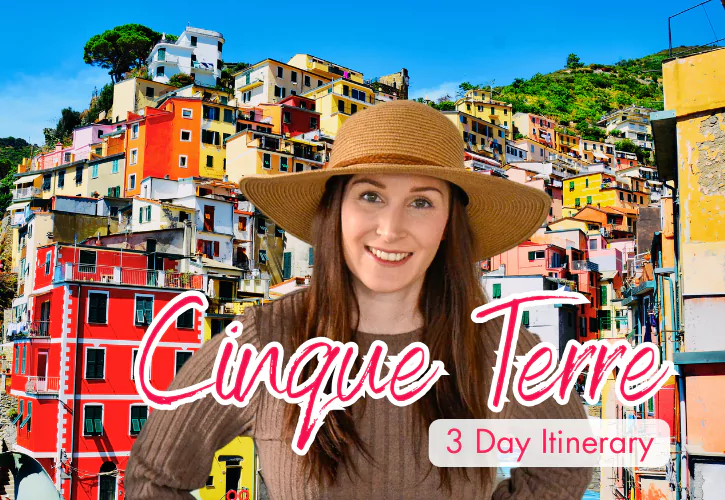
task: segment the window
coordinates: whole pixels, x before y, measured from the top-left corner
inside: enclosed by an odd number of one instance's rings
[[[180,135],[180,141],[183,142],[191,142],[191,131],[187,130],[181,130]]]
[[[80,186],[82,184],[83,178],[83,166],[77,166],[76,169],[75,176],[75,180],[76,186]]]
[[[304,165],[300,163],[295,163],[295,172],[300,172],[304,171]]]
[[[27,426],[27,431],[30,432],[32,412],[32,401],[29,400],[27,403],[27,415],[24,420],[21,421],[19,428],[21,428],[22,429],[26,424]]]
[[[217,131],[205,130],[201,130],[201,139],[202,143],[206,144],[217,145],[217,146],[221,144],[220,137],[220,133]]]
[[[148,413],[148,406],[134,405],[130,407],[131,412],[130,421],[130,435],[138,435],[140,432],[147,419]]]
[[[587,196],[587,204],[592,204],[592,196]]]
[[[193,117],[193,111],[192,109],[184,108],[182,110],[182,118],[188,119],[192,119]]]
[[[318,126],[317,117],[311,117],[310,120],[310,129],[317,129]]]
[[[98,178],[98,165],[97,163],[92,165],[92,178],[94,179]]]
[[[655,411],[654,398],[654,396],[647,401],[647,411],[648,415],[653,416],[654,416]],[[30,400],[28,403],[28,416],[30,416]]]
[[[528,260],[537,260],[544,259],[545,257],[545,251],[543,250],[539,250],[537,251],[529,251],[528,254]]]
[[[105,365],[105,349],[88,347],[86,350],[86,360],[85,379],[104,379]]]
[[[619,192],[619,196],[621,202],[622,200],[623,202],[624,198],[623,192]]]
[[[355,114],[357,111],[357,104],[351,104],[351,113],[349,114]]]
[[[222,42],[220,41],[218,41],[218,51],[221,52],[222,52]]]
[[[138,296],[137,294],[135,302],[135,316],[134,321],[136,326],[147,326],[151,323],[153,314],[153,297],[147,296]]]
[[[42,190],[45,191],[49,191],[51,187],[52,174],[45,174],[43,178]]]
[[[112,168],[111,173],[114,174],[118,173],[119,171],[119,160],[117,159],[112,161]]]
[[[178,373],[181,368],[187,360],[194,354],[190,351],[177,351],[175,354],[175,373]]]
[[[204,205],[204,218],[203,225],[204,231],[209,232],[214,232],[215,211],[215,207],[211,205]]]
[[[209,168],[213,168],[213,156],[211,155],[207,155],[206,162],[206,167]]]
[[[208,476],[207,480],[205,484],[206,487],[213,487],[214,483],[214,476]]]
[[[643,204],[643,198],[644,197],[640,196],[640,204]]]
[[[309,248],[308,260],[308,264],[309,266],[313,266],[314,262],[314,251],[312,247]]]
[[[131,174],[130,176],[129,174],[128,182],[129,190],[134,190],[136,187],[136,174]]]
[[[89,405],[84,405],[84,421],[83,432],[84,436],[101,436],[103,433],[103,426],[102,422],[103,406],[99,405]]]
[[[26,370],[26,362],[27,348],[27,344],[24,344],[23,346],[22,363],[22,369],[21,373],[24,374],[25,374]]]
[[[295,71],[291,71],[291,82],[293,83],[297,83],[297,72]]]
[[[352,89],[352,98],[365,102],[367,97],[366,93],[355,89]]]
[[[135,368],[136,358],[138,353],[138,349],[132,349],[132,353],[131,374],[131,380],[135,380]]]
[[[207,120],[211,120],[220,121],[220,108],[206,105],[203,105],[203,119]]]
[[[87,322],[90,324],[107,324],[107,310],[108,294],[105,292],[89,292],[88,302],[89,300]]]
[[[139,128],[139,124],[137,123],[136,123],[132,125],[132,128],[131,139],[137,139],[138,137]]]
[[[227,123],[234,123],[234,111],[230,109],[224,109],[223,121]]]
[[[137,163],[138,159],[138,151],[137,149],[133,149],[131,150],[130,161],[130,165],[134,165]]]
[[[596,332],[599,330],[598,319],[596,318],[589,318],[589,331],[592,332]]]
[[[62,189],[64,186],[65,170],[60,170],[58,173],[58,177],[57,184],[59,189]]]
[[[182,168],[187,168],[188,162],[188,157],[185,155],[180,155],[179,158],[179,167]]]
[[[45,257],[45,273],[47,276],[50,272],[51,262],[51,252],[47,252]]]
[[[288,158],[286,157],[281,157],[280,159],[280,163],[279,170],[282,172],[288,172]]]
[[[631,196],[632,195],[628,193],[627,196],[627,201],[630,202],[632,201]]]
[[[197,45],[197,37],[195,36],[191,36],[190,39],[190,43],[192,47],[196,47]]]
[[[343,113],[345,113],[345,104],[343,100],[338,100],[337,102],[337,106],[338,112]]]
[[[317,85],[318,87],[323,85],[323,84],[322,80],[317,79],[319,80],[317,80]]]
[[[177,328],[193,329],[193,325],[194,313],[193,309],[191,309],[178,316],[176,324]]]
[[[589,186],[589,179],[587,179],[589,178],[585,179],[585,187],[588,188]]]
[[[279,78],[283,78],[284,76],[284,70],[282,67],[278,67],[277,70],[277,77]]]
[[[523,326],[528,328],[530,325],[530,321],[529,312],[531,311],[525,310],[523,313],[522,322]]]
[[[575,198],[575,207],[579,207],[580,205],[580,198],[576,197],[578,198]]]
[[[592,239],[589,243],[589,249],[592,250],[597,250],[598,248],[597,249],[598,244],[596,239]]]
[[[283,115],[283,121],[286,125],[287,124],[291,123],[291,113],[287,111],[285,111]]]
[[[311,85],[310,77],[309,75],[305,75],[304,78],[304,85],[308,87],[312,86]]]
[[[262,167],[265,169],[271,169],[271,157],[269,153],[264,153],[263,156],[263,162]]]
[[[501,298],[501,285],[500,283],[497,283],[493,284],[493,293],[492,298],[495,299]]]
[[[154,89],[151,87],[146,87],[145,94],[146,98],[154,99]],[[162,49],[159,50],[159,56],[160,54]]]
[[[164,66],[158,66],[156,69],[156,76],[164,76],[165,72],[164,71]]]

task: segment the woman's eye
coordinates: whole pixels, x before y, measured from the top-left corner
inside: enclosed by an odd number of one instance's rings
[[[427,200],[423,198],[418,199],[414,201],[414,206],[417,208],[427,208],[432,207],[432,204]]]
[[[375,202],[378,197],[377,193],[371,192],[367,192],[362,194],[360,198],[366,201],[373,202]]]

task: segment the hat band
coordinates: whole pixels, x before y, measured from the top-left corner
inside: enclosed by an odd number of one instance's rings
[[[452,166],[445,166],[428,158],[417,157],[409,155],[402,155],[393,153],[387,154],[381,153],[371,155],[351,157],[338,161],[331,162],[330,168],[342,168],[359,164],[376,163],[388,163],[392,165],[422,165],[437,166],[445,168],[449,168]],[[334,161],[334,150],[332,154]],[[461,162],[461,167],[464,165]]]

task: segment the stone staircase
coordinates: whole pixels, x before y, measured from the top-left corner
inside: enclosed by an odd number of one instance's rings
[[[4,453],[11,450],[16,441],[16,427],[10,423],[12,422],[7,416],[8,411],[13,408],[17,408],[17,400],[13,397],[4,393],[0,395],[0,451]],[[4,500],[7,499],[13,500],[15,498],[14,489],[14,479],[12,474],[8,468],[0,467],[0,499]]]

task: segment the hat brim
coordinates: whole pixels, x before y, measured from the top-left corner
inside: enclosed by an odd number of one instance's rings
[[[274,175],[262,174],[243,177],[239,184],[243,195],[266,216],[287,232],[307,243],[312,242],[312,222],[325,188],[326,180],[337,175],[372,174],[401,174],[429,176],[448,181],[462,188],[470,198],[467,210],[474,237],[474,252],[477,262],[502,253],[524,242],[539,229],[548,216],[552,200],[545,192],[508,180],[470,171],[464,168],[443,168],[431,165],[396,165],[388,163],[367,163],[338,168]]]

